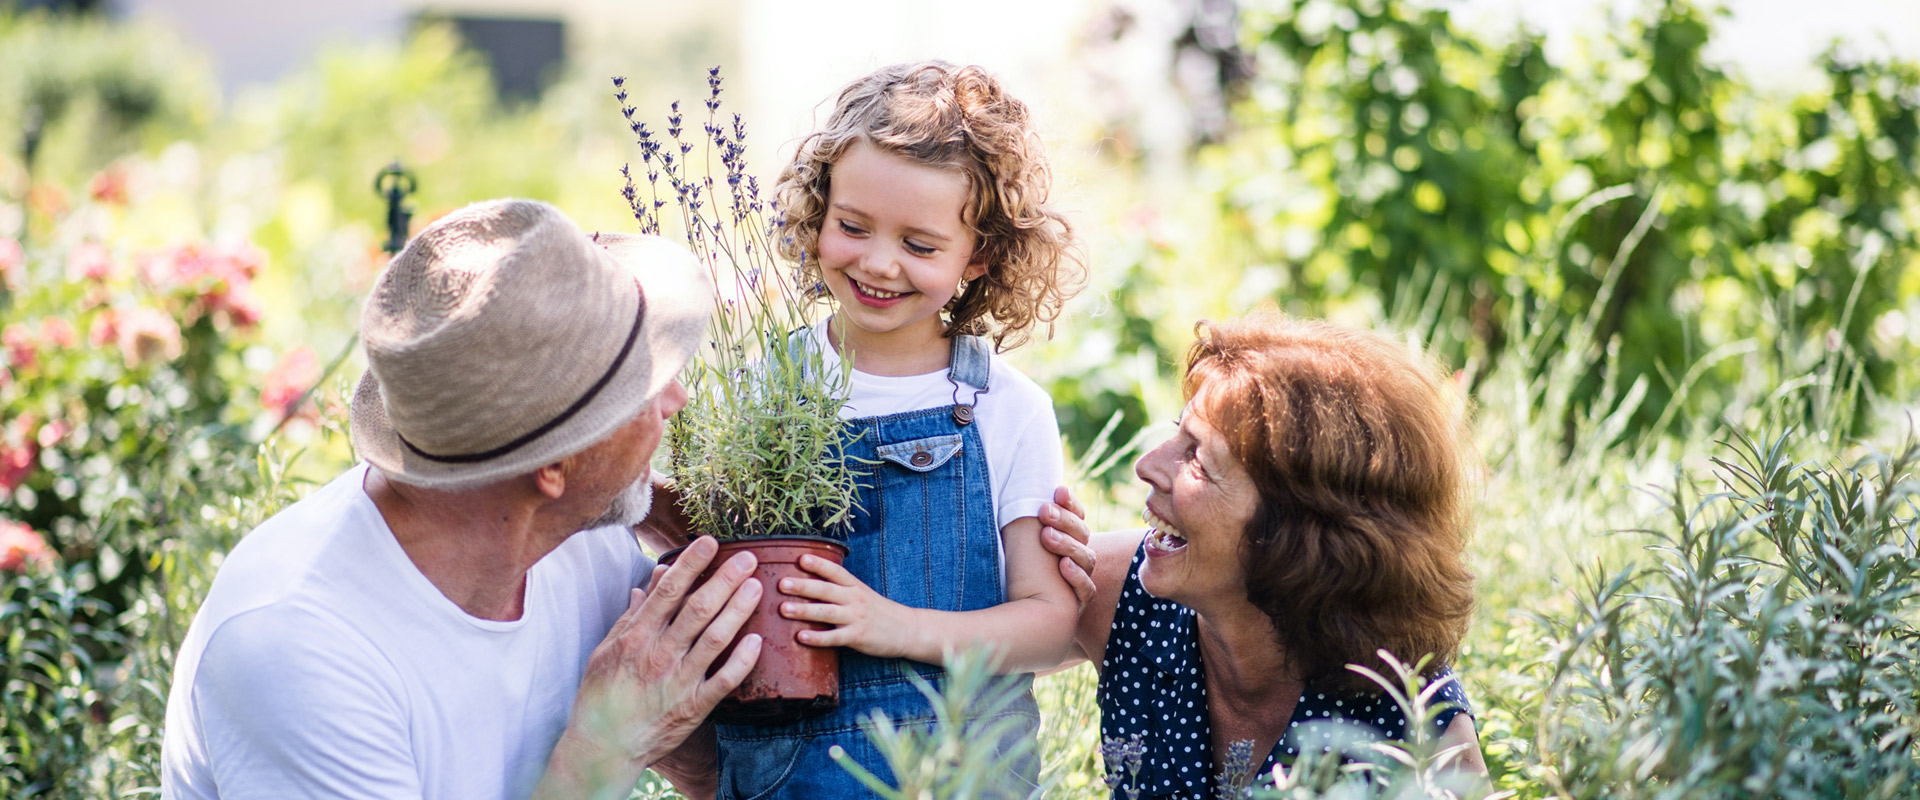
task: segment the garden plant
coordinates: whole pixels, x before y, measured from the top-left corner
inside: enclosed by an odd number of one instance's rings
[[[723,554],[739,548],[755,552],[761,583],[772,588],[783,578],[807,578],[796,562],[807,553],[839,564],[846,554],[845,531],[856,508],[859,465],[847,455],[839,415],[847,400],[847,377],[818,349],[801,345],[790,333],[809,324],[813,295],[795,284],[797,273],[776,254],[784,223],[777,209],[761,200],[757,177],[747,174],[745,124],[738,113],[727,126],[719,115],[722,80],[718,66],[709,70],[701,137],[688,136],[678,100],[671,105],[664,139],[636,117],[622,78],[613,78],[617,100],[640,149],[646,188],[637,187],[631,164],[622,166],[623,194],[642,233],[662,234],[662,215],[709,270],[719,291],[709,327],[709,340],[687,372],[688,404],[668,422],[669,463],[679,506],[693,529],[721,539]],[[838,702],[838,651],[802,645],[796,632],[824,627],[783,617],[777,610],[785,594],[770,590],[739,635],[761,634],[765,647],[752,672],[716,712],[725,719],[774,721],[832,709]]]

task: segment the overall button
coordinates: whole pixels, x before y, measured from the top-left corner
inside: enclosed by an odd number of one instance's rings
[[[928,466],[933,460],[933,456],[929,453],[925,451],[920,451],[911,456],[910,462],[913,466],[920,467]]]

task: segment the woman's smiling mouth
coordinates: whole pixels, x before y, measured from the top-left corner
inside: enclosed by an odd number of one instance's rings
[[[1169,523],[1155,515],[1150,509],[1145,509],[1142,516],[1150,528],[1146,536],[1146,542],[1150,555],[1157,553],[1171,553],[1184,549],[1188,543],[1185,537]]]

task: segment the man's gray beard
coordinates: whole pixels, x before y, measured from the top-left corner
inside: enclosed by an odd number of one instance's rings
[[[639,479],[616,496],[603,514],[583,526],[582,531],[610,525],[635,526],[645,520],[650,510],[652,495],[650,473],[642,475]]]

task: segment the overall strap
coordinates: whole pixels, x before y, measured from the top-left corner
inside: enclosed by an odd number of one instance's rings
[[[979,395],[988,391],[988,383],[991,366],[991,350],[982,337],[970,335],[952,336],[952,350],[948,380],[954,387],[954,403],[952,414],[956,425],[965,426],[972,422]],[[962,382],[976,389],[968,400],[962,403],[960,386]]]
[[[953,343],[950,367],[950,377],[957,382],[970,385],[982,392],[987,391],[991,364],[991,350],[983,337],[971,335],[952,336]]]

